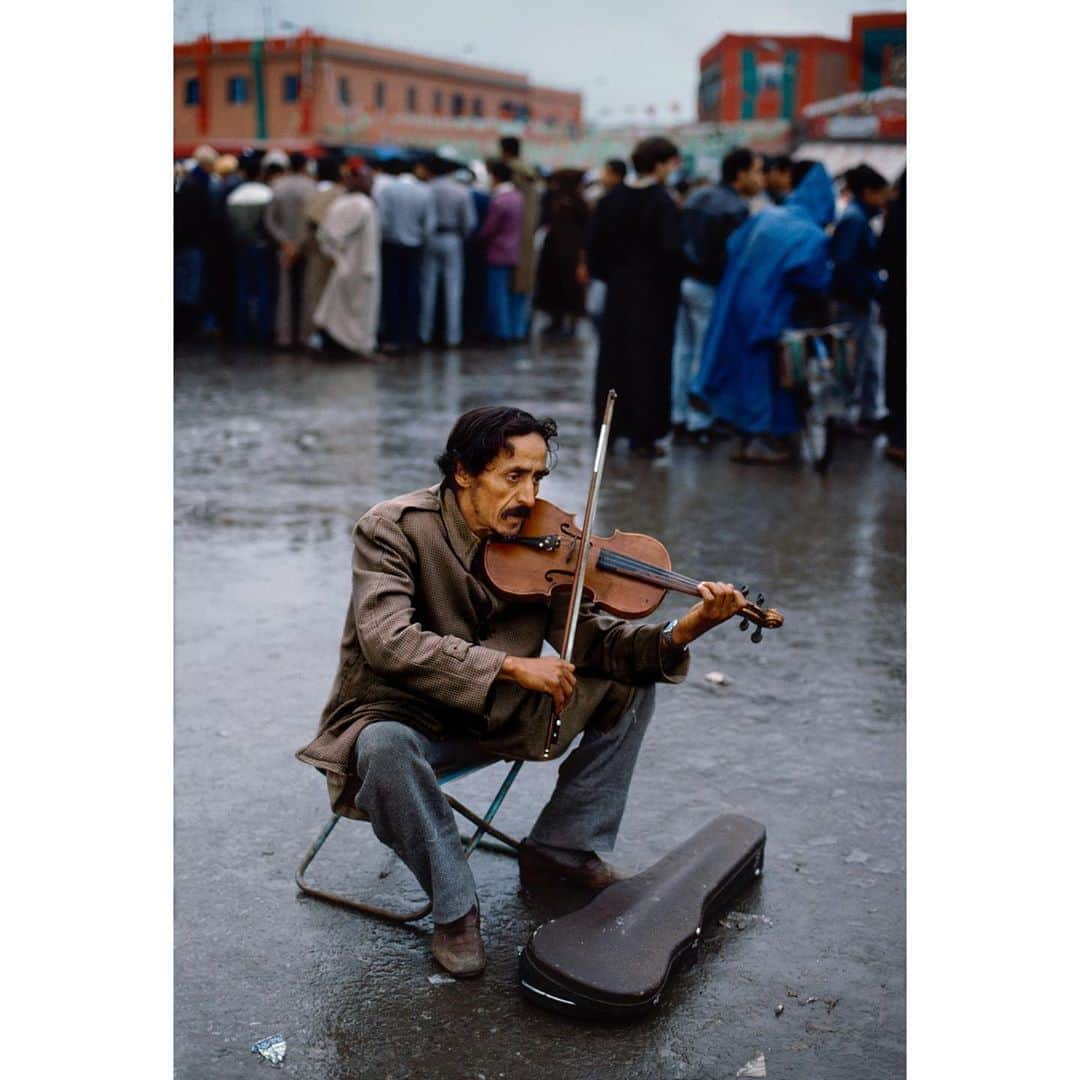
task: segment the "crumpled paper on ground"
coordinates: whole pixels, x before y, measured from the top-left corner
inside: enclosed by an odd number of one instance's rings
[[[735,1077],[758,1078],[767,1078],[766,1068],[765,1057],[763,1052],[758,1052],[757,1055],[738,1070]]]
[[[286,1041],[283,1035],[279,1033],[263,1039],[252,1045],[251,1052],[259,1054],[274,1066],[280,1065],[283,1061],[286,1053]]]

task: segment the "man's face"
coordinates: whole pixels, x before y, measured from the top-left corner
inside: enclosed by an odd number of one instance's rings
[[[763,159],[758,155],[754,160],[752,166],[737,175],[734,187],[739,194],[751,198],[757,195],[763,190],[764,182]]]
[[[605,165],[600,178],[604,187],[610,190],[616,186],[621,182],[621,177],[613,170]]]
[[[876,212],[883,210],[887,204],[889,196],[889,188],[887,187],[864,189],[860,197],[861,201]]]
[[[792,189],[792,175],[790,170],[777,168],[771,168],[765,174],[765,182],[769,192],[775,195],[789,195]]]
[[[456,474],[458,503],[469,527],[477,535],[482,537],[494,534],[513,536],[519,533],[538,496],[540,482],[548,474],[546,441],[539,433],[509,438],[509,449],[502,452],[477,476],[471,476],[459,466]]]

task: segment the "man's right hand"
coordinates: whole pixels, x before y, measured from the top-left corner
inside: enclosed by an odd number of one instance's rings
[[[549,694],[553,698],[556,712],[561,712],[572,696],[575,686],[574,665],[557,657],[524,658],[507,656],[499,673],[499,680],[513,681],[523,688]]]

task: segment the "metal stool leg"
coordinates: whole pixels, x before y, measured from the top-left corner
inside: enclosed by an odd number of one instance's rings
[[[515,851],[520,847],[520,842],[513,840],[490,825],[522,766],[523,762],[517,760],[512,767],[482,820],[477,820],[475,815],[456,800],[446,796],[453,807],[476,824],[477,828],[471,839],[466,843],[465,856],[467,859],[479,842],[483,833],[487,832],[496,837]]]
[[[410,912],[399,912],[354,900],[343,895],[318,888],[307,882],[304,877],[305,872],[341,818],[340,815],[333,815],[307,851],[295,875],[296,884],[304,894],[357,911],[361,913],[396,922],[409,922],[422,918],[431,911],[432,906],[430,901],[421,908]]]
[[[305,879],[304,874],[328,838],[340,819],[341,815],[333,815],[310,846],[295,874],[296,885],[305,895],[342,906],[361,913],[400,923],[418,920],[430,913],[432,906],[430,901],[421,908],[410,912],[400,912],[357,901],[343,895],[315,887]],[[491,822],[506,796],[523,763],[515,762],[483,818],[451,796],[445,796],[452,808],[478,827],[471,838],[462,837],[467,859],[479,844],[483,833],[493,836],[511,852],[516,852],[521,843],[494,827]],[[462,774],[453,774],[449,779]]]

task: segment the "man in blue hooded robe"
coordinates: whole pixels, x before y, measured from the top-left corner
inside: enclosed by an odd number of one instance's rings
[[[728,239],[727,264],[717,292],[704,343],[701,366],[690,387],[691,394],[707,404],[716,418],[732,426],[742,437],[733,460],[777,464],[789,459],[791,452],[777,443],[801,429],[794,395],[778,386],[775,363],[777,344],[783,332],[797,323],[792,310],[802,296],[825,293],[830,281],[829,241],[824,228],[833,221],[835,210],[834,188],[823,166],[812,163],[782,206],[768,207],[746,221]]]

